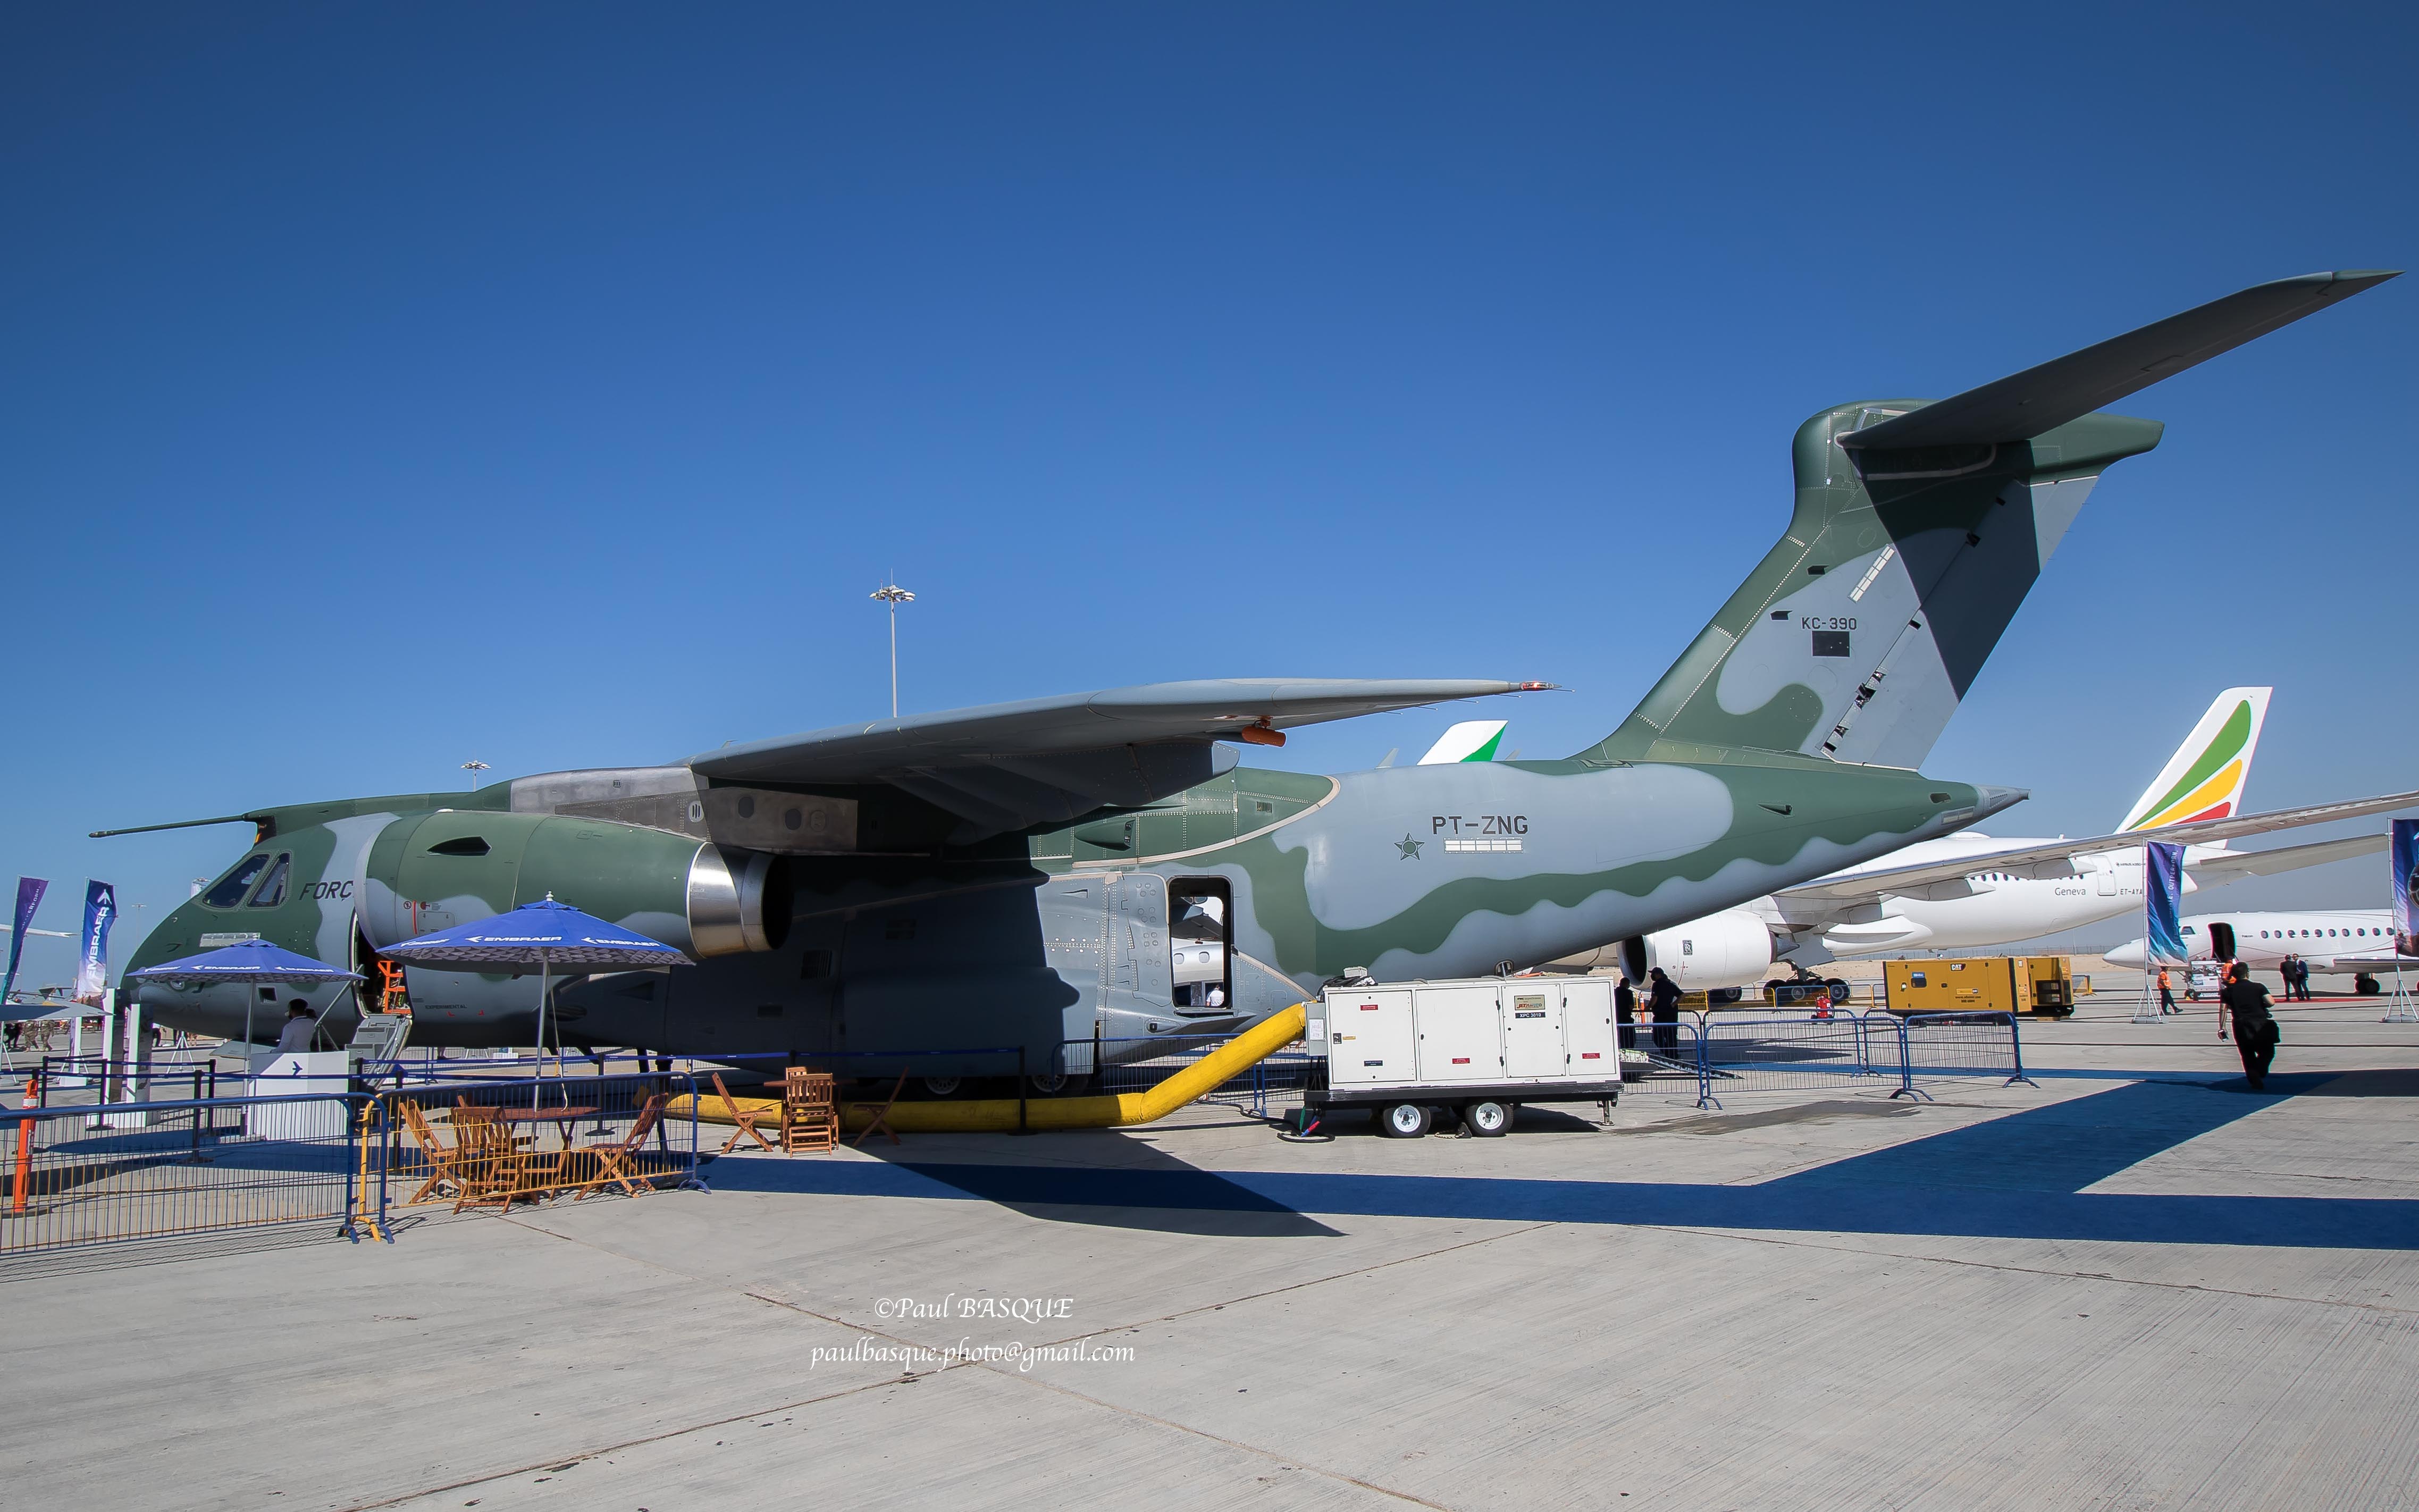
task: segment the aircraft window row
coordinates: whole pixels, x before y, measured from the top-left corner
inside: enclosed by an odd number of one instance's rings
[[[2272,932],[2266,929],[2260,932],[2260,938],[2334,937],[2383,937],[2383,930],[2373,931],[2365,928],[2324,929],[2282,930]]]

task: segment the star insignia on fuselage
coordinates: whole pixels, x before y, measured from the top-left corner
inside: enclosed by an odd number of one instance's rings
[[[1415,840],[1408,831],[1404,840],[1396,844],[1402,859],[1420,859],[1423,842]]]

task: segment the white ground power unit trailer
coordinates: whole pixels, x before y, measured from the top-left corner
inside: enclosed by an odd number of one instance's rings
[[[1610,978],[1488,978],[1483,979],[1328,988],[1306,1019],[1305,1047],[1327,1056],[1327,1086],[1306,1093],[1307,1107],[1374,1106],[1382,1134],[1415,1138],[1429,1132],[1440,1107],[1454,1111],[1471,1134],[1501,1135],[1522,1103],[1614,1103],[1620,1095],[1622,1066],[1614,1021],[1613,983]]]

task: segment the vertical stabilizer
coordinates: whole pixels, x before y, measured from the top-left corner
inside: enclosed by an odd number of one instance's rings
[[[2242,810],[2242,795],[2273,691],[2271,687],[2234,687],[2222,691],[2118,827],[2119,833],[2179,823],[2228,817]]]
[[[1468,762],[1488,762],[1493,761],[1508,721],[1497,719],[1458,722],[1450,727],[1420,760],[1418,765],[1440,764]]]
[[[1791,752],[1841,763],[1916,767],[1929,752],[2106,466],[2157,445],[2159,424],[2096,411],[2106,404],[2395,276],[2387,271],[2320,273],[2257,286],[1944,400],[1872,400],[1825,410],[1799,427],[1794,445],[1795,508],[1785,534],[1619,728],[1578,761],[1719,760],[1725,747]]]

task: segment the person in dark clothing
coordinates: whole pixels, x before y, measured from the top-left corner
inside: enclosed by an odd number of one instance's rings
[[[1626,974],[1618,980],[1614,995],[1617,1023],[1623,1026],[1618,1029],[1619,1047],[1624,1050],[1635,1049],[1637,1037],[1633,1026],[1636,1021],[1636,995]]]
[[[1675,1057],[1677,1049],[1680,991],[1660,967],[1650,968],[1649,1008],[1654,1024],[1652,1034],[1657,1052],[1667,1058]]]
[[[2309,989],[2310,968],[2307,960],[2297,955],[2294,960],[2294,971],[2295,999],[2302,1001],[2311,1001]]]
[[[2237,963],[2219,995],[2229,1012],[2235,1040],[2249,1087],[2255,1091],[2262,1089],[2280,1038],[2278,1027],[2269,1009],[2269,991],[2252,978],[2248,968]]]

